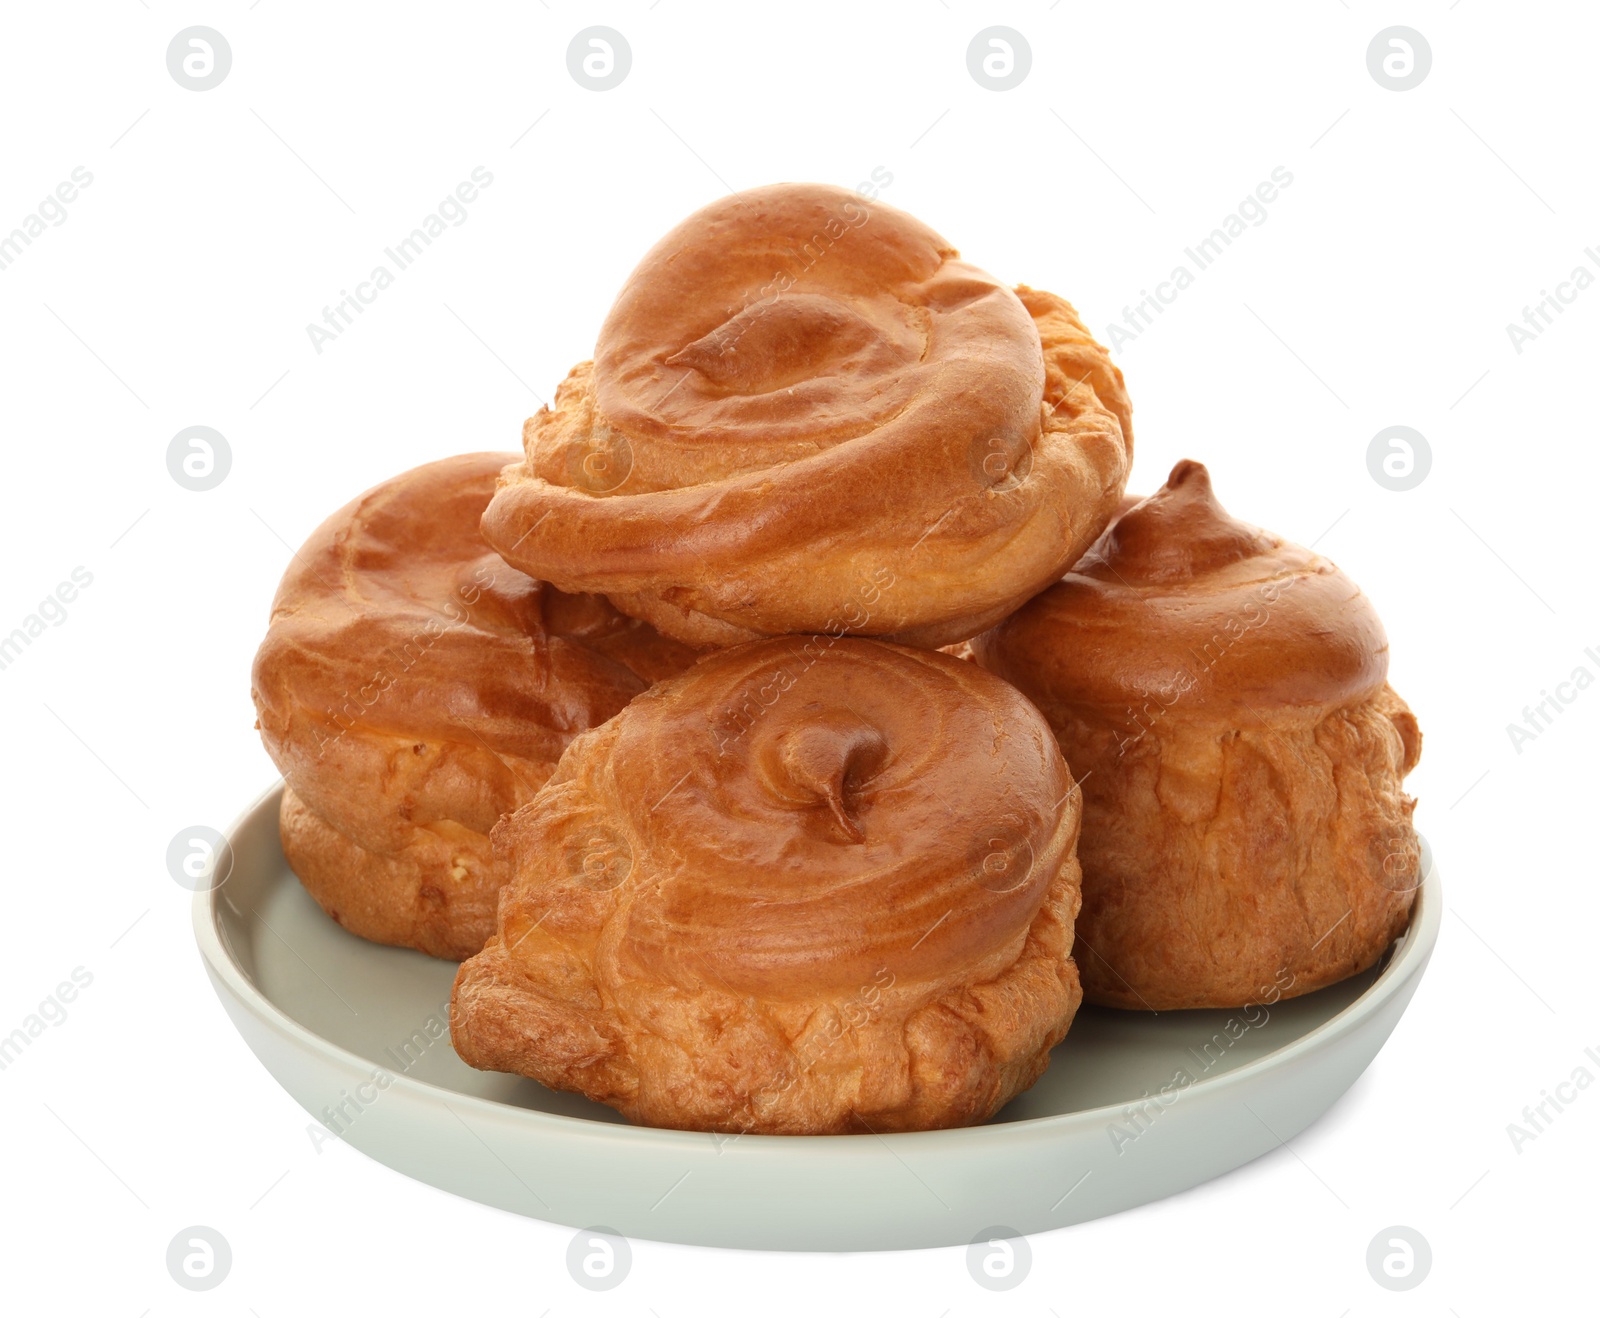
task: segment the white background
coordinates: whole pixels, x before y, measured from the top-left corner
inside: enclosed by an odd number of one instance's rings
[[[1596,469],[1593,377],[1600,290],[1588,290],[1520,354],[1505,329],[1599,245],[1593,7],[1309,0],[1295,5],[963,3],[368,5],[32,1],[0,10],[0,235],[83,165],[94,181],[0,277],[0,409],[6,458],[0,634],[82,565],[94,581],[0,677],[7,868],[0,1034],[19,1024],[79,965],[94,982],[1,1078],[7,1310],[288,1315],[477,1309],[508,1314],[1043,1313],[1075,1310],[1476,1315],[1595,1306],[1592,1260],[1600,1085],[1518,1152],[1505,1127],[1600,1048],[1594,961],[1593,755],[1600,691],[1588,690],[1519,753],[1506,729],[1600,645],[1592,572]],[[1376,600],[1394,643],[1392,678],[1426,730],[1416,820],[1439,856],[1450,906],[1436,958],[1404,1022],[1356,1088],[1289,1148],[1170,1201],[1034,1239],[1032,1275],[1009,1294],[981,1291],[957,1249],[890,1255],[767,1255],[634,1243],[632,1275],[608,1295],[581,1291],[563,1266],[570,1231],[447,1197],[336,1143],[313,1151],[302,1114],[239,1041],[205,981],[164,851],[180,828],[225,824],[274,777],[253,730],[247,670],[287,555],[328,512],[376,480],[452,451],[516,446],[522,420],[590,348],[619,281],[667,226],[731,188],[804,178],[855,186],[880,165],[894,176],[884,192],[999,276],[1067,294],[1099,335],[1281,164],[1294,183],[1120,358],[1137,407],[1136,490],[1154,489],[1176,458],[1204,459],[1229,509],[1328,553]],[[454,227],[319,356],[305,329],[480,164],[495,180]],[[232,1242],[233,1273],[206,1296],[178,1289],[163,1262],[173,1233],[200,1222]],[[1391,1295],[1366,1274],[1367,1242],[1392,1223],[1422,1231],[1435,1259],[1422,1287]],[[622,31],[634,65],[619,88],[597,94],[567,74],[567,42],[590,23]],[[1024,33],[1034,64],[1015,91],[991,92],[967,74],[967,42],[990,23]],[[191,424],[223,432],[234,464],[219,488],[194,494],[168,477],[166,445]],[[191,23],[223,32],[234,66],[214,91],[187,91],[166,70],[167,43]],[[1392,23],[1422,31],[1434,62],[1420,87],[1395,93],[1368,75],[1367,44]],[[1433,467],[1417,489],[1392,493],[1368,474],[1368,441],[1396,423],[1428,437]]]

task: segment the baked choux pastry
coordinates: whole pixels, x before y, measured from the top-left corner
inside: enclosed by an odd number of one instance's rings
[[[524,432],[525,461],[507,471],[483,522],[486,538],[514,565],[567,591],[604,593],[622,610],[691,645],[726,645],[779,633],[867,634],[934,648],[974,636],[1060,576],[1102,530],[1119,503],[1131,458],[1131,412],[1120,372],[1063,299],[1026,288],[1012,289],[960,258],[950,243],[909,215],[836,187],[785,183],[732,195],[695,213],[659,241],[627,280],[600,332],[593,361],[578,365]]]
[[[284,853],[311,895],[339,923],[362,937],[458,960],[478,950],[492,932],[499,880],[487,834],[500,816],[534,797],[572,736],[607,720],[654,680],[682,670],[694,654],[597,598],[566,596],[508,566],[483,542],[477,525],[508,455],[481,452],[427,464],[375,487],[324,521],[295,556],[276,594],[267,635],[255,659],[252,682],[261,738],[287,782],[280,819]]]
[[[476,1068],[515,1072],[613,1106],[635,1123],[695,1130],[811,1134],[916,1130],[981,1122],[1039,1077],[1081,999],[1071,948],[1078,893],[1079,798],[1048,727],[1020,693],[971,664],[940,653],[863,639],[795,636],[761,641],[712,654],[634,701],[609,723],[574,740],[539,797],[498,824],[493,839],[509,873],[495,937],[457,973],[450,1034],[460,1056]]]
[[[1088,1002],[1144,1010],[1240,1006],[1309,992],[1369,968],[1405,927],[1420,878],[1419,845],[1402,779],[1418,762],[1421,740],[1416,719],[1387,683],[1388,639],[1370,601],[1332,562],[1228,515],[1216,500],[1204,466],[1180,461],[1162,489],[1124,512],[1066,577],[972,643],[975,661],[1018,686],[1045,714],[1083,791],[1083,910],[1078,922],[1079,962]]]

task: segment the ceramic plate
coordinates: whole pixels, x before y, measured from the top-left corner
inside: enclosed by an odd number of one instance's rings
[[[580,1228],[605,1227],[627,1236],[716,1246],[833,1251],[963,1245],[997,1225],[1030,1234],[1109,1214],[1185,1189],[1267,1153],[1305,1128],[1349,1088],[1383,1045],[1416,988],[1438,935],[1443,904],[1432,862],[1409,929],[1377,967],[1357,978],[1301,998],[1238,1010],[1139,1014],[1085,1007],[1039,1082],[983,1127],[924,1133],[814,1137],[720,1136],[632,1127],[609,1109],[521,1078],[472,1070],[455,1057],[445,1029],[454,964],[357,939],[328,920],[302,889],[283,858],[276,829],[281,786],[265,794],[232,827],[224,881],[195,895],[195,931],[209,975],[231,1019],[265,1067],[312,1116],[368,1155],[422,1181],[502,1209]]]

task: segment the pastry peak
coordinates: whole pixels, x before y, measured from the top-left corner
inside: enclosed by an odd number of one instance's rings
[[[1306,719],[1374,695],[1385,683],[1389,645],[1371,601],[1332,563],[1318,554],[1230,516],[1218,502],[1203,464],[1179,462],[1163,488],[1123,512],[1070,572],[972,644],[978,661],[1014,683],[1046,710],[1069,706],[1112,707],[1136,713],[1154,701],[1164,707],[1181,698],[1185,709],[1227,725],[1269,710],[1296,710]]]
[[[1114,522],[1090,555],[1121,580],[1133,584],[1165,584],[1192,580],[1248,559],[1272,555],[1284,542],[1256,527],[1231,516],[1216,497],[1207,467],[1187,458],[1175,464],[1164,487],[1133,506]]]

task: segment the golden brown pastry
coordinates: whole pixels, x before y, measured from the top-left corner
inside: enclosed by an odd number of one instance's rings
[[[694,654],[597,598],[566,596],[506,565],[482,540],[477,525],[508,454],[478,453],[427,464],[376,487],[328,518],[296,554],[275,597],[269,629],[255,660],[252,685],[263,743],[288,782],[280,817],[284,853],[310,893],[336,921],[363,937],[459,960],[477,950],[492,931],[499,879],[487,835],[500,815],[533,798],[571,737],[610,718],[653,680],[682,670]]]
[[[575,740],[543,793],[495,828],[494,840],[510,871],[495,937],[458,972],[452,1005],[451,1040],[471,1066],[515,1072],[608,1104],[642,1124],[724,1132],[829,1133],[923,1129],[981,1122],[1041,1075],[1081,998],[1070,946],[1078,896],[1078,797],[1047,725],[1015,690],[974,666],[943,654],[855,638],[785,637],[718,652],[638,699],[608,724]]]
[[[1310,992],[1369,967],[1405,927],[1419,877],[1419,847],[1401,780],[1417,763],[1422,742],[1414,715],[1387,684],[1388,641],[1369,599],[1327,559],[1231,517],[1217,504],[1204,466],[1180,461],[1161,490],[1124,512],[1065,578],[973,643],[974,659],[1029,694],[1048,719],[1086,796],[1081,842],[1084,905],[1077,932],[1085,997],[1093,1003],[1139,1009],[1231,1007]]]
[[[864,633],[934,647],[971,637],[1058,577],[1106,525],[1122,494],[1132,447],[1131,414],[1120,373],[1062,298],[1001,285],[914,217],[834,187],[787,183],[732,195],[692,215],[659,242],[627,280],[601,331],[593,360],[579,365],[524,431],[526,462],[508,470],[483,522],[486,537],[511,563],[566,590],[606,593],[619,608],[688,643],[725,645],[784,632]]]

